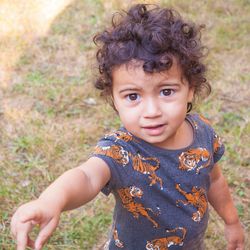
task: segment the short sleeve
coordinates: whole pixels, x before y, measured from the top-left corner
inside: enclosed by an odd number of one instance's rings
[[[97,157],[105,161],[109,168],[111,173],[111,177],[109,181],[102,190],[102,191],[105,195],[109,195],[117,186],[118,183],[122,183],[122,169],[127,165],[129,161],[128,152],[120,145],[114,141],[106,139],[101,139],[98,143],[93,152],[92,155],[93,156]]]
[[[225,151],[225,147],[220,137],[217,133],[214,132],[213,139],[213,155],[214,163],[218,162],[222,157]]]
[[[194,114],[192,117],[193,121],[193,125],[197,130],[198,128],[200,132],[199,136],[203,139],[200,140],[207,143],[207,145],[211,150],[212,155],[214,164],[218,162],[222,157],[225,151],[225,147],[223,143],[222,142],[221,138],[215,131],[210,120],[209,120],[205,117],[199,114]]]

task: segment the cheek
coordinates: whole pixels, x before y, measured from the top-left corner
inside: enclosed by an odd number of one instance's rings
[[[136,120],[139,119],[140,115],[138,114],[139,113],[133,110],[123,109],[121,110],[120,108],[119,115],[121,120],[125,120],[127,123],[131,123],[131,122]]]
[[[187,113],[187,104],[185,103],[174,103],[170,105],[168,105],[163,109],[165,113],[167,120],[168,118],[170,122],[171,121],[177,124],[181,123],[185,118]]]
[[[128,129],[130,129],[138,125],[139,124],[140,116],[135,110],[121,109],[120,108],[119,114],[118,112],[121,121],[124,126]]]
[[[130,117],[135,116],[139,115],[138,114],[138,107],[134,107],[134,106],[128,104],[126,101],[118,99],[114,99],[114,105],[118,113],[121,118],[124,117],[126,118],[124,119],[130,119]]]
[[[162,107],[163,112],[165,112],[169,114],[171,116],[177,116],[181,113],[186,113],[187,109],[187,102],[179,101],[175,101],[173,102],[164,104],[163,106],[162,104],[163,109]]]

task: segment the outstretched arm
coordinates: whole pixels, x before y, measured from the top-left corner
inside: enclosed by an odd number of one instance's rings
[[[208,194],[208,198],[209,202],[214,208],[220,217],[224,220],[225,224],[225,235],[228,242],[228,250],[244,250],[244,233],[235,207],[226,181],[219,166],[216,164],[213,169],[210,175],[211,185]]]
[[[35,249],[41,249],[58,225],[60,215],[62,211],[73,209],[78,207],[86,203],[94,198],[108,181],[110,178],[110,172],[108,167],[104,161],[98,158],[94,157],[88,160],[87,162],[76,168],[67,171],[57,179],[42,193],[38,199],[25,204],[18,208],[12,218],[11,225],[12,233],[16,239],[17,243],[17,250],[24,250],[26,246],[35,247]],[[34,243],[29,237],[29,233],[37,223],[40,227],[40,231]]]

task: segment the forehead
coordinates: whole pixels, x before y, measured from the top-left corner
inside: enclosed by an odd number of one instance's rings
[[[145,72],[143,69],[143,61],[135,60],[133,60],[129,62],[128,63],[117,66],[112,70],[112,77],[113,83],[122,81],[131,80],[135,81],[146,80],[158,79],[159,80],[170,79],[174,79],[180,81],[182,81],[182,72],[181,68],[177,62],[177,60],[173,60],[173,63],[170,69],[159,72],[152,72],[154,73]]]

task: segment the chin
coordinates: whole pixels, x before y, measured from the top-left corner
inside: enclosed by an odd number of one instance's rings
[[[150,139],[146,139],[144,140],[151,144],[163,144],[165,141],[165,139],[157,138],[148,138]]]

